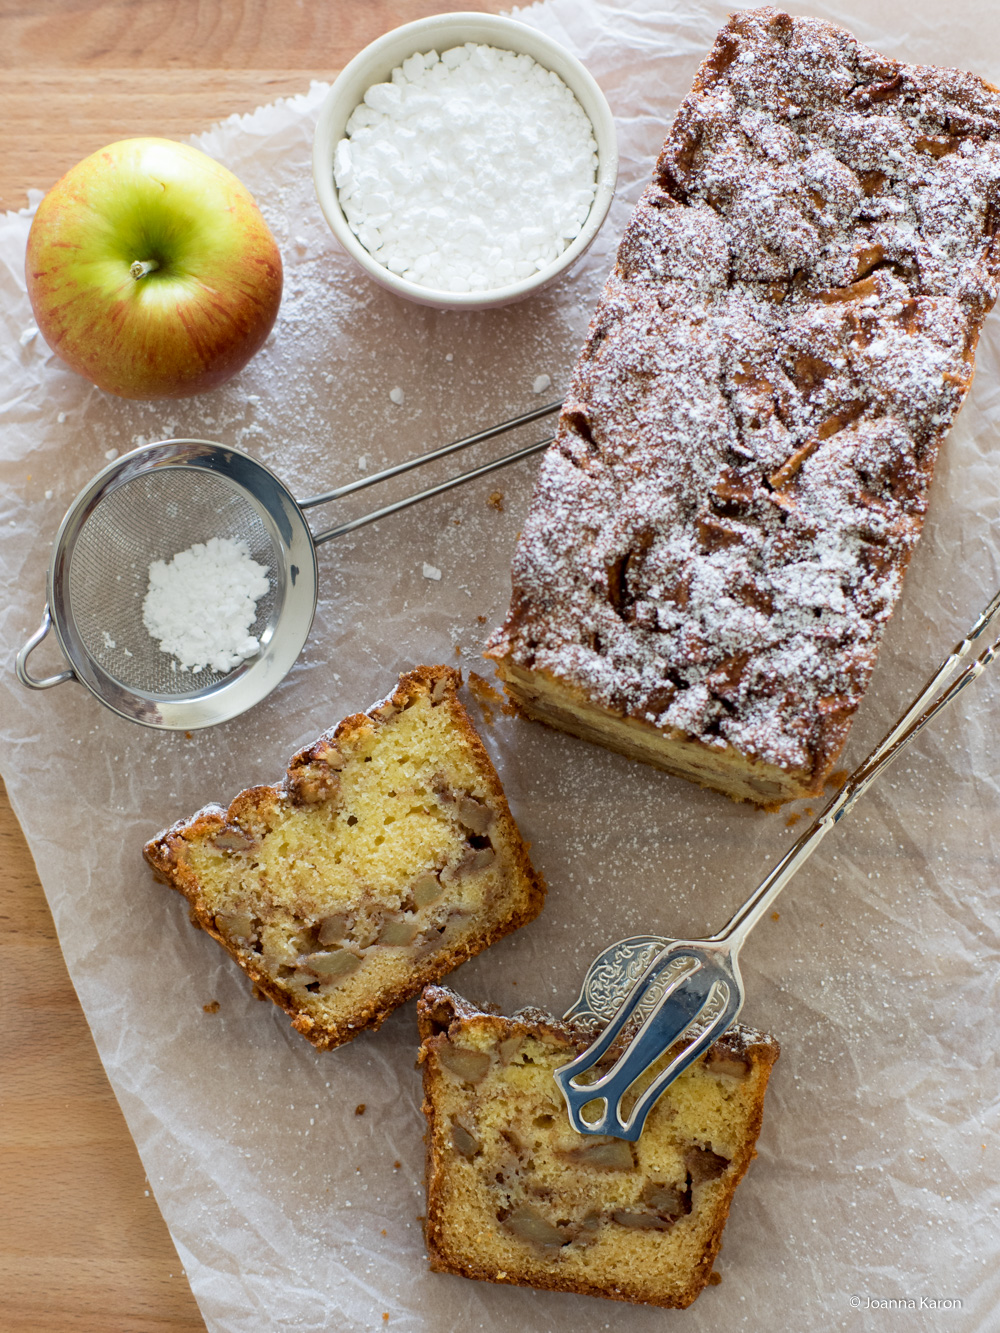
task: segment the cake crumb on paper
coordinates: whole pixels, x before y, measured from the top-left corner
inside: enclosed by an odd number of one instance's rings
[[[485,725],[492,727],[495,719],[494,708],[503,703],[503,695],[492,686],[489,681],[471,669],[468,674],[468,685],[482,712]]]

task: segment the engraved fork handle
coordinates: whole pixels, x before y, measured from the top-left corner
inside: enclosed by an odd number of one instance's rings
[[[564,1097],[572,1127],[581,1133],[612,1135],[633,1141],[639,1138],[648,1113],[666,1087],[735,1020],[742,1004],[743,990],[738,968],[727,944],[707,945],[702,942],[671,941],[648,966],[596,1041],[575,1060],[555,1070],[554,1078]],[[576,1083],[577,1076],[592,1071],[627,1025],[652,996],[652,1009],[610,1070],[590,1082]],[[633,1084],[697,1020],[700,1031],[640,1093],[626,1117],[622,1100]],[[584,1118],[586,1107],[591,1107],[591,1116]]]
[[[736,954],[752,929],[767,911],[791,878],[812,854],[829,831],[851,810],[858,799],[910,741],[990,664],[1000,651],[1000,638],[985,650],[948,685],[947,681],[1000,616],[1000,595],[999,591],[890,731],[853,773],[820,814],[717,935],[709,937],[713,941],[730,941]]]

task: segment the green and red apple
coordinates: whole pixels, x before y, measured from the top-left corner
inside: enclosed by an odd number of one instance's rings
[[[26,259],[27,288],[38,326],[47,343],[69,366],[108,392],[127,398],[184,397],[217,387],[244,367],[265,341],[279,311],[283,277],[279,249],[250,192],[230,171],[192,146],[155,138],[135,138],[114,143],[80,162],[49,191],[39,206],[29,234]]]

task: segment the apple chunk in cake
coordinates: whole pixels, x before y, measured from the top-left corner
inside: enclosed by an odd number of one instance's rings
[[[288,1012],[296,1029],[322,1050],[341,1044],[364,1028],[377,1027],[394,1008],[502,936],[534,918],[542,908],[545,887],[532,868],[491,761],[455,692],[461,677],[449,667],[421,667],[401,677],[396,692],[364,714],[353,715],[293,758],[283,784],[244,790],[227,809],[212,805],[154,838],[144,850],[157,875],[189,899],[192,919],[224,946],[262,992]]]

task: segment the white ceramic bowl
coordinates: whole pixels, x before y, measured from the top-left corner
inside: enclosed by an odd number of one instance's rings
[[[313,175],[320,206],[336,238],[352,258],[379,284],[417,303],[444,309],[471,309],[499,306],[516,301],[545,286],[567,270],[591,244],[604,221],[614,194],[618,165],[616,131],[611,111],[601,89],[583,65],[556,42],[527,25],[508,18],[472,12],[457,12],[428,17],[394,29],[363,49],[336,78],[321,108],[313,145]],[[415,52],[442,51],[470,41],[528,55],[545,68],[556,73],[571,90],[591,122],[597,147],[598,163],[595,199],[582,229],[562,254],[549,266],[526,279],[486,291],[455,293],[423,286],[400,277],[375,260],[353,233],[341,208],[333,176],[333,161],[337,143],[343,138],[347,121],[369,87],[388,80],[392,70]]]

